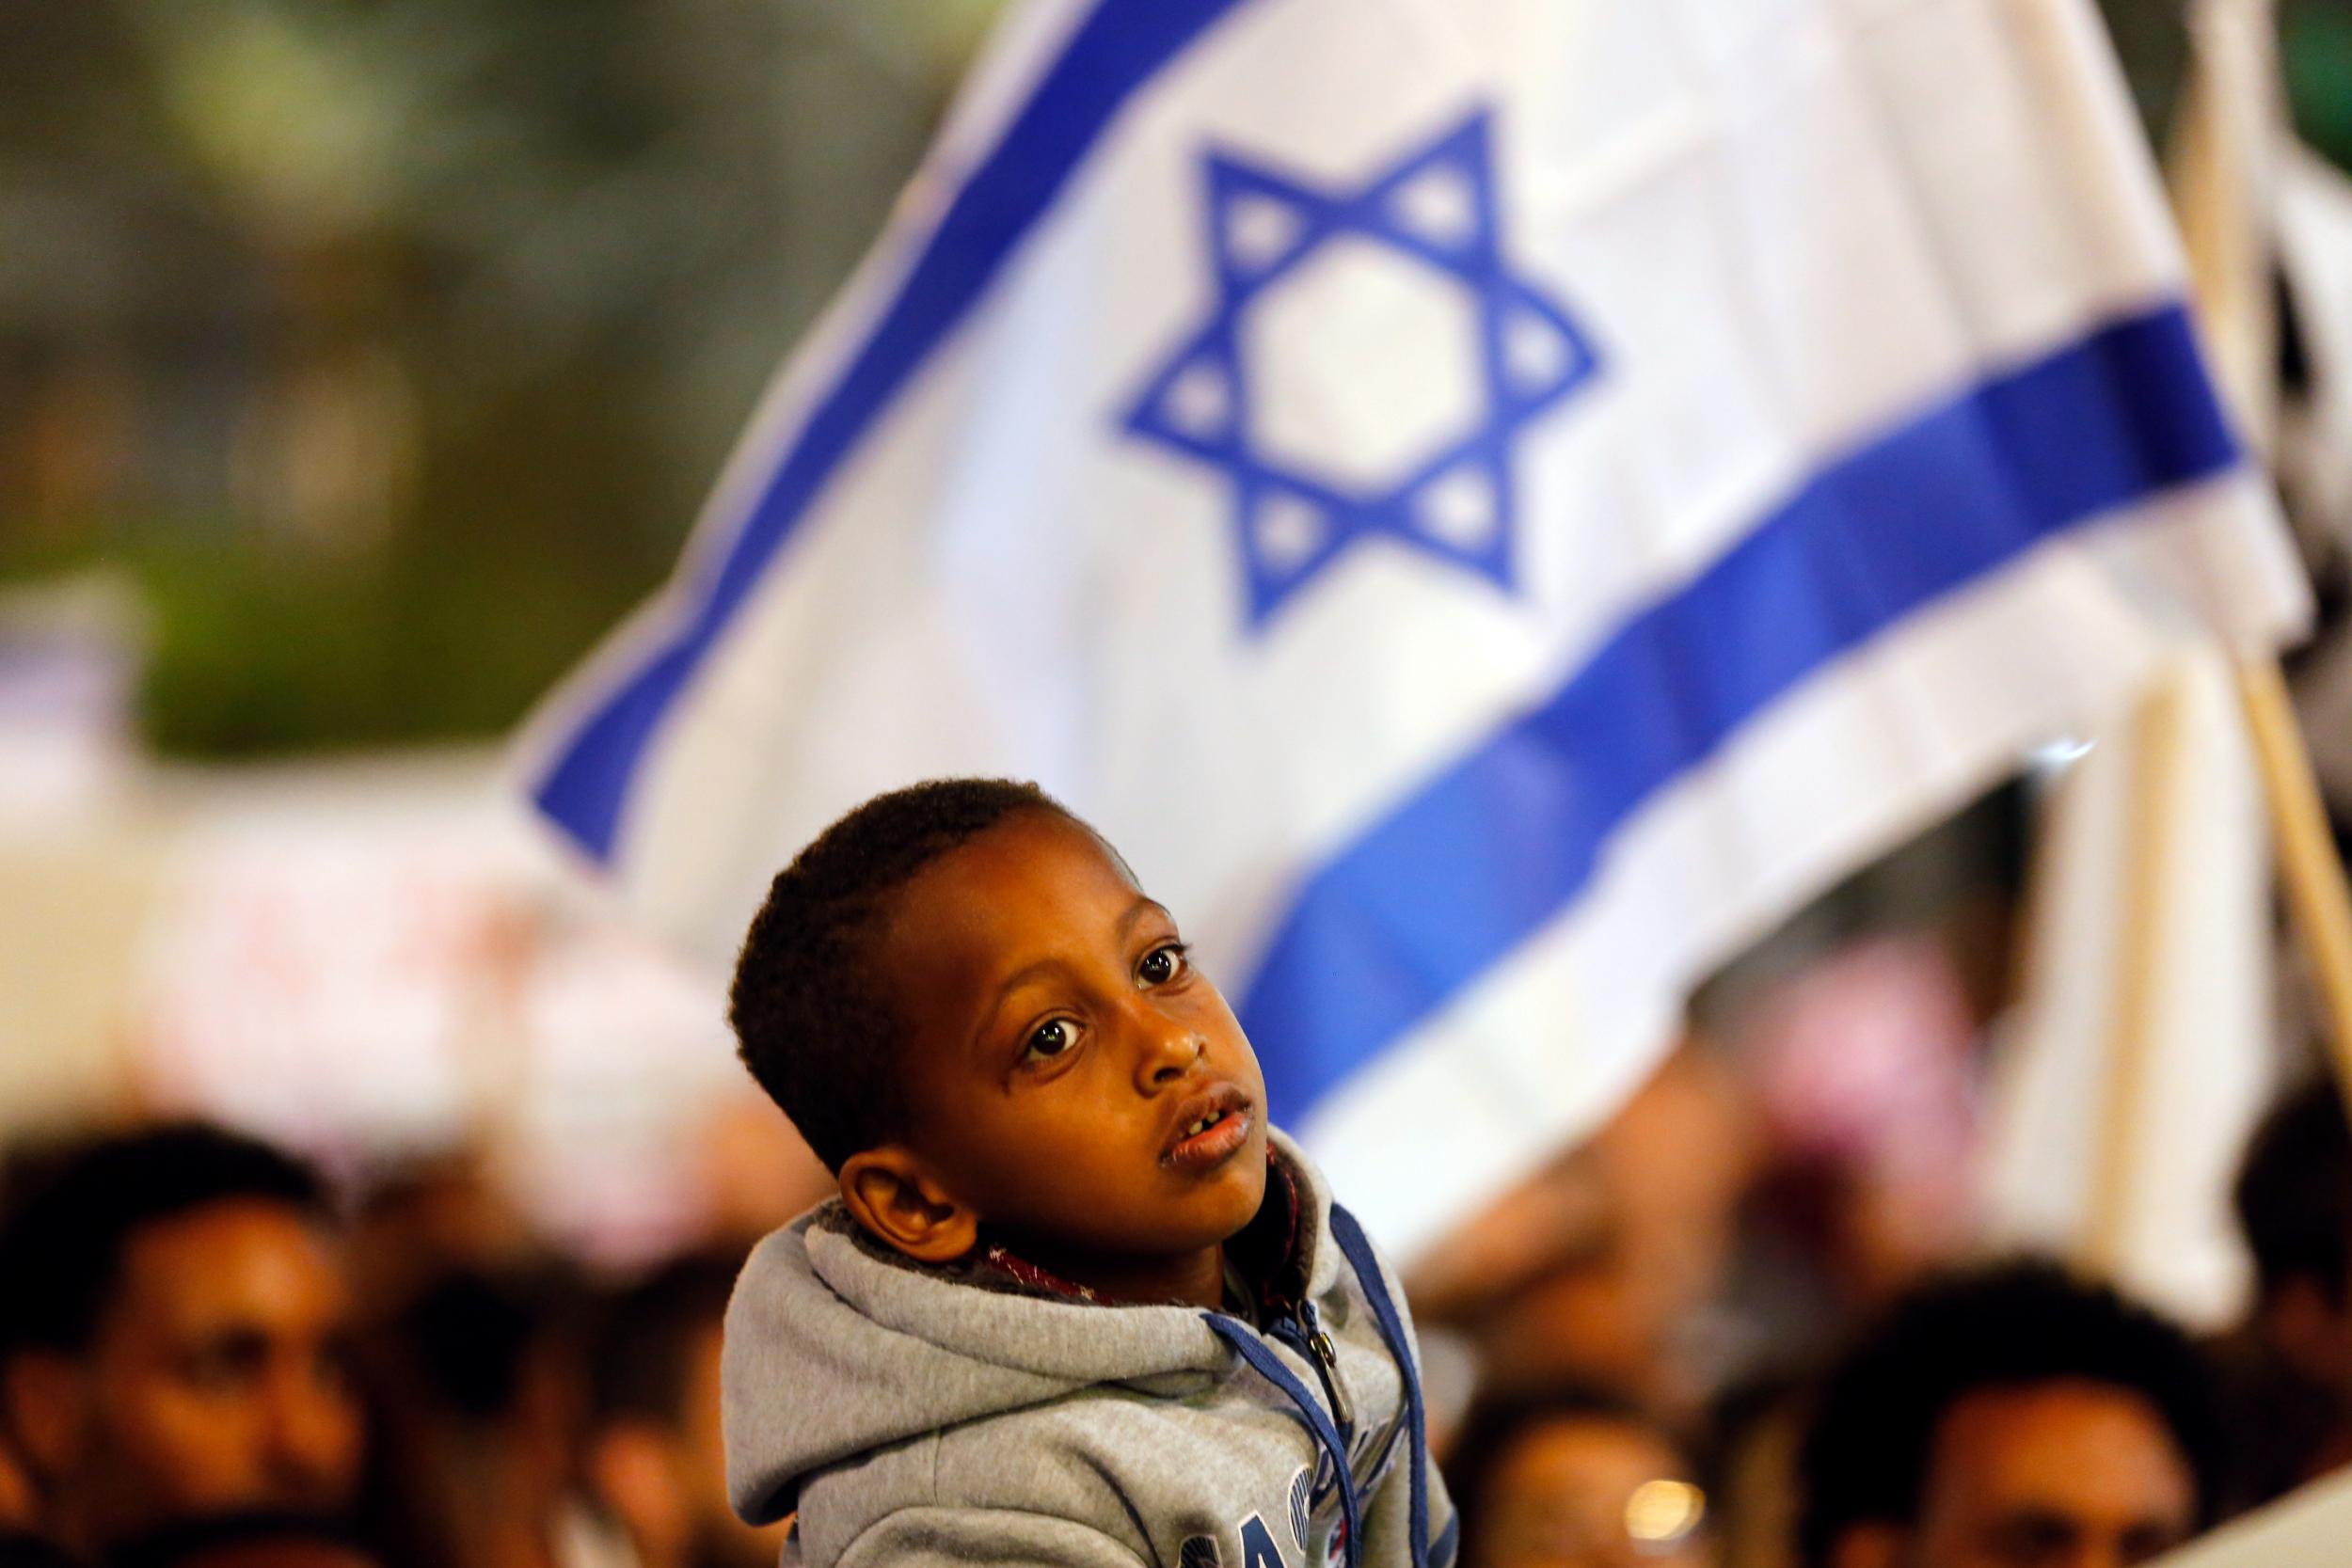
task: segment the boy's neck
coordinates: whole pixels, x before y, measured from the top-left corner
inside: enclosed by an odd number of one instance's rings
[[[1079,1256],[1030,1238],[1007,1237],[1006,1245],[1018,1259],[1089,1291],[1104,1302],[1122,1305],[1188,1305],[1213,1310],[1222,1307],[1225,1298],[1225,1265],[1223,1246],[1215,1244],[1196,1252],[1166,1257],[1108,1259],[1094,1255]]]

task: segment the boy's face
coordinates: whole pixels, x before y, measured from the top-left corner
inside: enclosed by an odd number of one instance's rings
[[[1009,818],[930,864],[903,889],[879,957],[911,1036],[902,1065],[912,1125],[908,1145],[981,1223],[1048,1259],[1057,1255],[1110,1262],[1172,1258],[1223,1243],[1257,1213],[1267,1177],[1263,1079],[1250,1046],[1216,988],[1190,963],[1169,913],[1144,896],[1089,831],[1058,815],[1038,810]]]

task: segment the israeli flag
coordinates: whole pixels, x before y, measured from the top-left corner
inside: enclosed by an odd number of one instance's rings
[[[1366,1220],[1407,1251],[1613,1107],[1671,1040],[1689,985],[1814,890],[2132,692],[2170,646],[2206,638],[2264,649],[2297,622],[2300,580],[2199,364],[2169,221],[2089,0],[1040,0],[1012,15],[849,293],[788,364],[731,465],[674,580],[547,706],[525,743],[536,805],[657,925],[724,963],[773,871],[833,816],[875,791],[949,772],[1032,776],[1099,825],[1197,939],[1264,1060],[1276,1119],[1299,1131]]]

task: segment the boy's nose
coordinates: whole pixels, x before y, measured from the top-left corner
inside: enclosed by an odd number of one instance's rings
[[[1205,1053],[1205,1040],[1195,1031],[1172,1019],[1155,1018],[1152,1020],[1146,1048],[1139,1053],[1138,1086],[1148,1092],[1185,1076]]]

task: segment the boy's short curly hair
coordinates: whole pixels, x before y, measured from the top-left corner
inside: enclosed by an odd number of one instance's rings
[[[1977,1268],[1925,1284],[1897,1302],[1832,1370],[1819,1393],[1799,1456],[1799,1560],[1809,1568],[1826,1568],[1844,1531],[1866,1521],[1905,1525],[1916,1519],[1941,1420],[1961,1399],[1983,1389],[2011,1389],[2068,1379],[2102,1384],[2139,1395],[2158,1413],[2197,1482],[2199,1528],[2214,1523],[2225,1481],[2226,1444],[2212,1376],[2195,1346],[2176,1325],[2104,1286],[2080,1283],[2046,1260],[2018,1259]]]
[[[852,1155],[904,1135],[907,1112],[898,1076],[905,1027],[871,959],[898,892],[930,863],[1009,818],[1026,812],[1047,812],[1074,821],[1066,809],[1031,783],[961,777],[919,784],[870,799],[827,828],[775,877],[743,942],[731,987],[729,1017],[744,1065],[832,1171]]]

